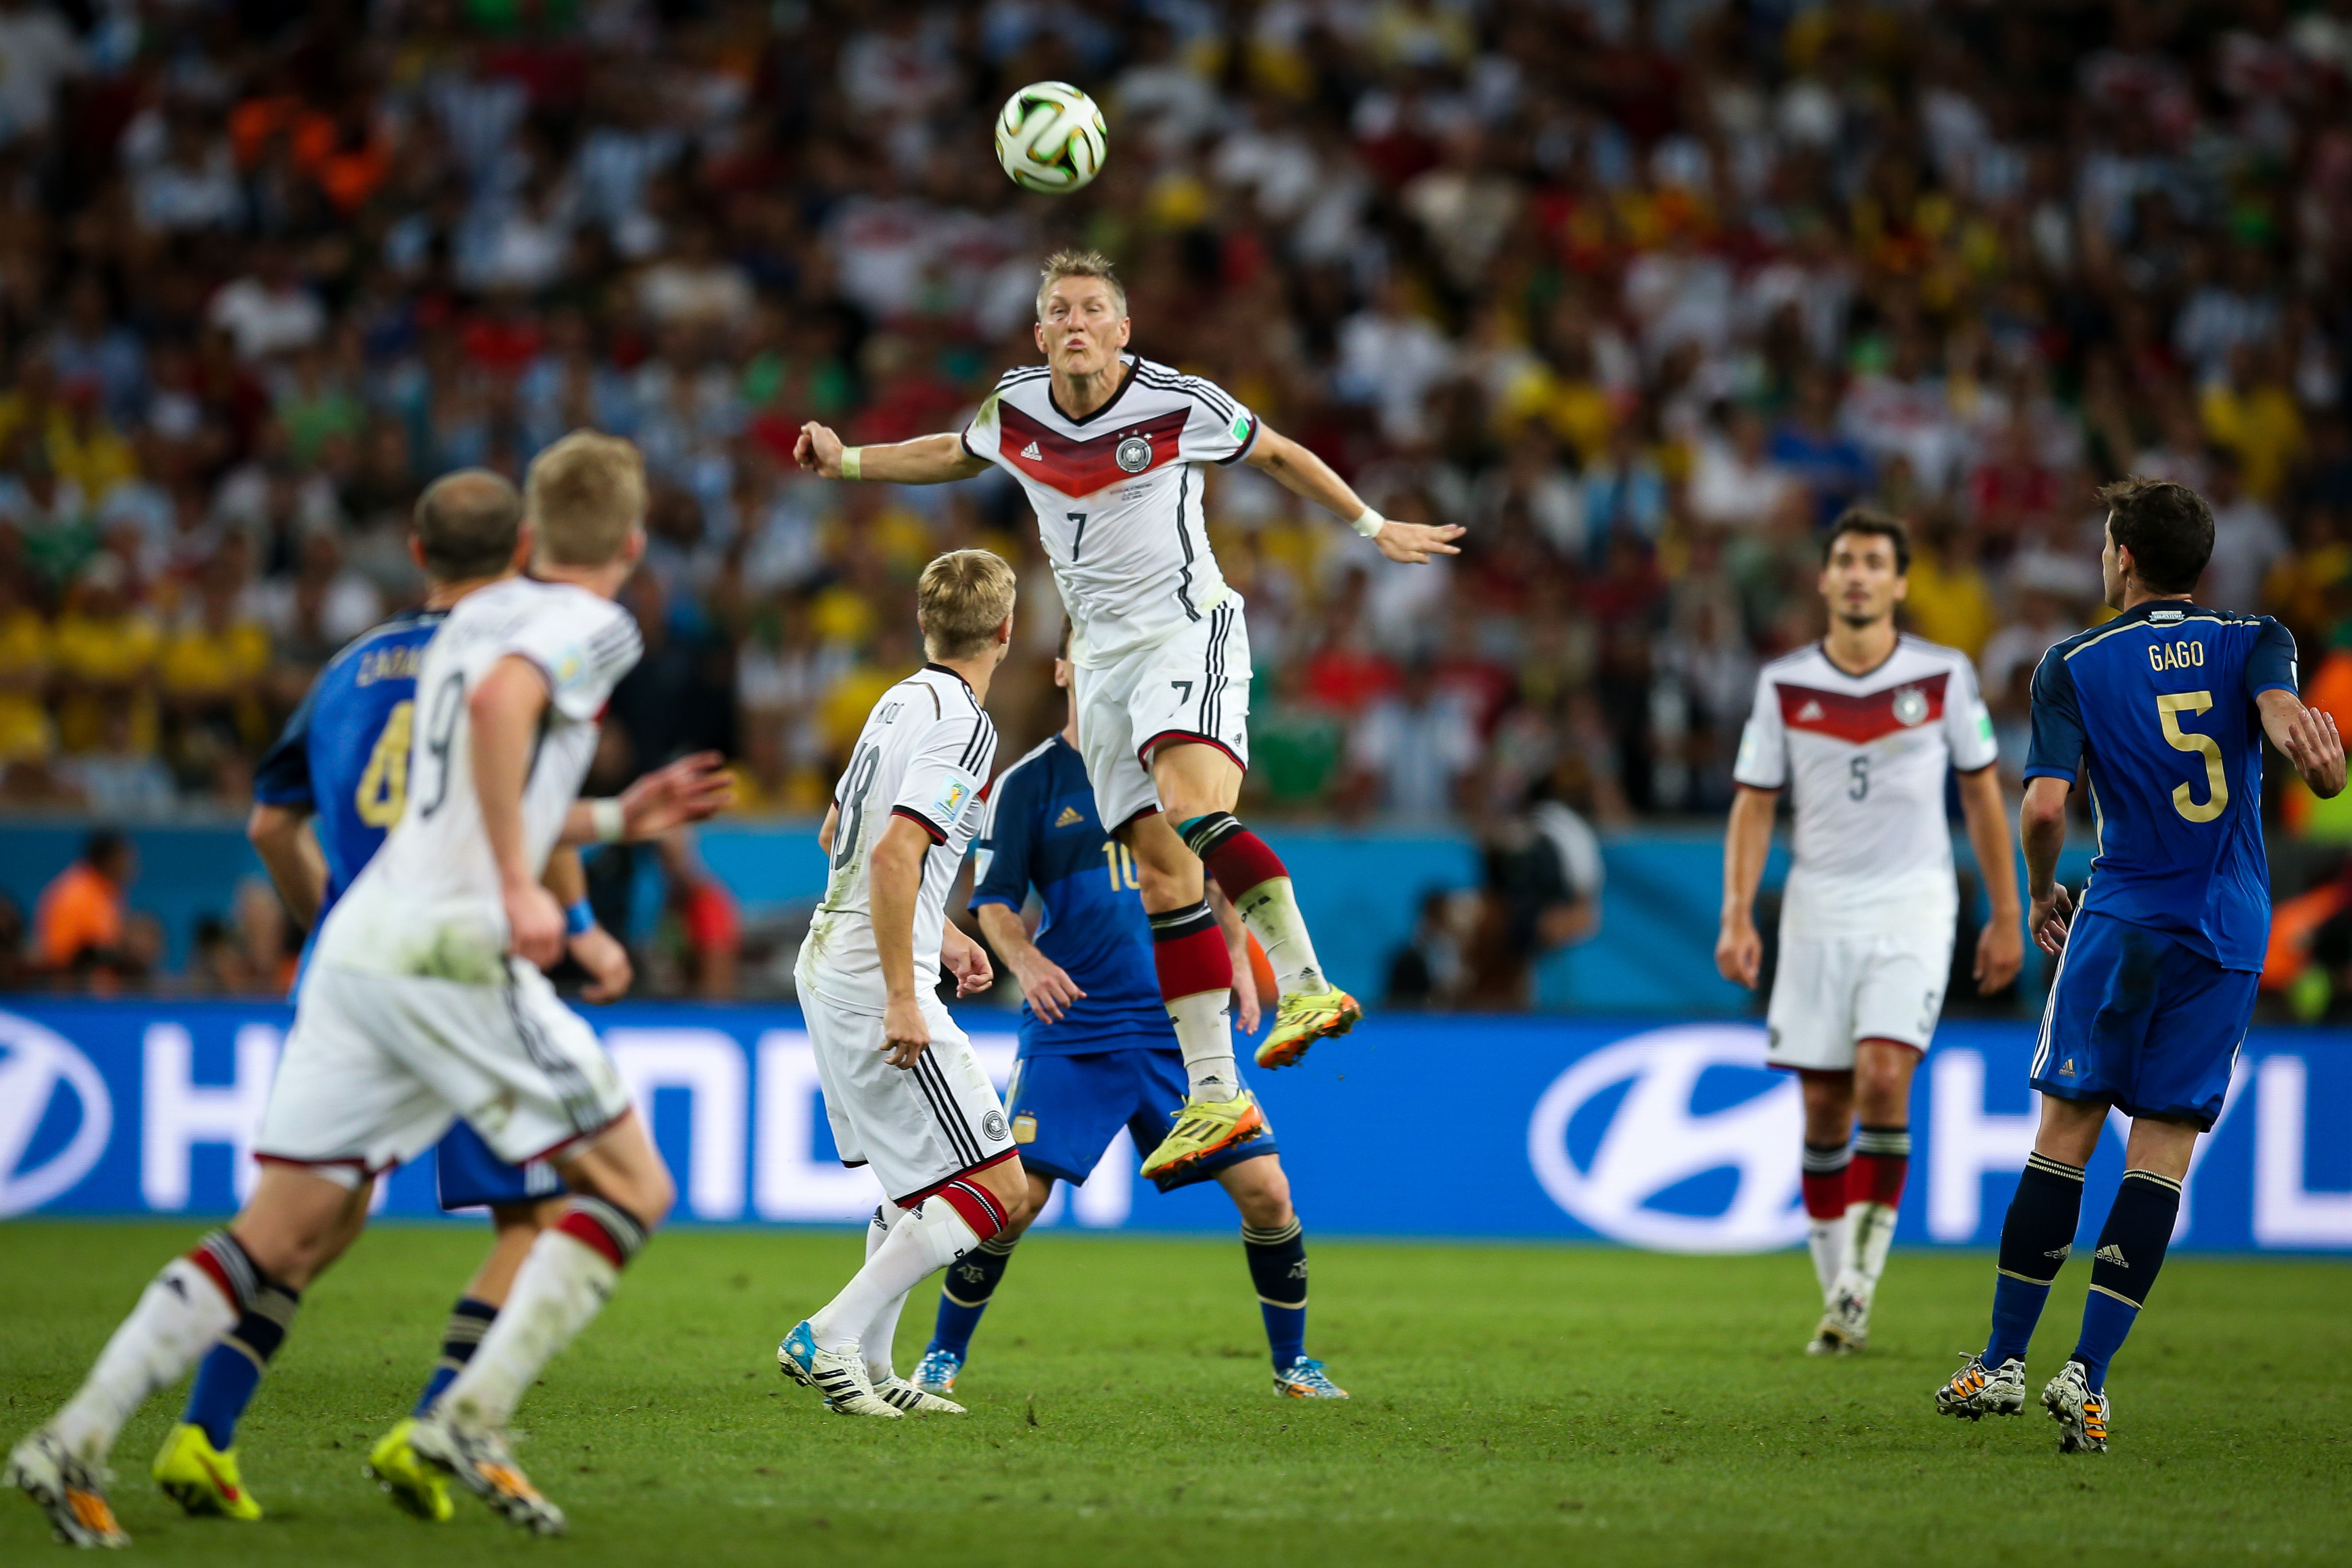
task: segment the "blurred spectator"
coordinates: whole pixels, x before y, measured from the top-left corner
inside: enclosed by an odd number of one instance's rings
[[[126,895],[138,872],[137,852],[121,832],[102,827],[89,834],[78,858],[45,887],[36,910],[34,944],[37,963],[55,976],[85,978],[95,986],[112,983],[137,973],[134,952],[126,945]]]
[[[1539,796],[1519,812],[1490,817],[1483,835],[1484,881],[1476,926],[1468,954],[1465,1001],[1475,1008],[1522,1010],[1531,1005],[1534,966],[1540,958],[1566,945],[1589,939],[1599,928],[1605,872],[1598,839],[1583,817],[1559,800]]]

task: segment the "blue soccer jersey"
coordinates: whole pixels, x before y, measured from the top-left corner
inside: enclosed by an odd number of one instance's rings
[[[2297,690],[2294,644],[2274,618],[2225,615],[2179,601],[2153,601],[2058,644],[2044,656],[2032,680],[2032,740],[2024,775],[2087,783],[2097,826],[2098,844],[2083,911],[2163,932],[2224,970],[2260,971],[2269,936],[2270,892],[2260,817],[2263,733],[2255,699],[2264,690]]]
[[[995,780],[977,849],[972,908],[997,902],[1020,911],[1033,885],[1044,906],[1044,918],[1034,940],[1041,952],[1067,973],[1086,995],[1066,1010],[1061,1022],[1047,1025],[1024,1005],[1020,1033],[1024,1055],[1090,1053],[1147,1046],[1174,1049],[1174,1036],[1159,987],[1149,925],[1131,855],[1104,831],[1080,754],[1057,734],[1023,756]]]

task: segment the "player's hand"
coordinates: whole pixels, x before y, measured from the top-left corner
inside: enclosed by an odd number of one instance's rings
[[[1989,995],[2002,990],[2015,979],[2022,965],[2022,928],[2016,919],[2003,920],[1997,915],[1981,929],[1975,953],[1974,976],[1980,994]]]
[[[2038,946],[2046,953],[2055,956],[2063,952],[2074,908],[2071,893],[2063,884],[2054,884],[2049,894],[2032,899],[2026,923]]]
[[[1459,525],[1431,525],[1405,522],[1391,519],[1386,520],[1378,533],[1372,536],[1376,545],[1389,560],[1403,563],[1426,563],[1433,556],[1459,554],[1459,548],[1449,542],[1461,536],[1466,531]]]
[[[1066,1009],[1087,994],[1062,968],[1040,955],[1015,973],[1024,999],[1038,1017],[1049,1025],[1062,1021]]]
[[[509,952],[543,970],[552,969],[562,954],[566,936],[564,914],[551,892],[537,882],[507,888],[503,899],[509,929]]]
[[[825,479],[841,478],[840,462],[845,445],[835,432],[820,423],[811,421],[803,425],[796,438],[793,452],[794,461],[802,469]]]
[[[983,994],[994,984],[995,976],[984,947],[950,923],[943,940],[940,956],[942,963],[957,983],[957,996],[961,998]]]
[[[1720,929],[1715,953],[1718,972],[1727,979],[1751,989],[1757,985],[1760,971],[1762,947],[1760,936],[1751,919],[1737,921],[1726,921]]]
[[[2288,715],[2285,722],[2272,739],[2316,795],[2329,799],[2341,793],[2346,784],[2346,759],[2342,739],[2333,714],[2298,704]]]
[[[570,937],[566,944],[570,956],[590,973],[591,981],[582,990],[582,999],[596,1004],[609,1003],[625,995],[633,981],[633,967],[625,946],[610,932],[599,926],[592,926],[587,931]]]
[[[1228,941],[1229,952],[1235,981],[1233,993],[1234,1023],[1242,1035],[1255,1035],[1262,1020],[1262,1007],[1245,932],[1238,942]]]
[[[893,998],[887,1003],[884,1021],[886,1040],[884,1055],[890,1065],[902,1069],[911,1068],[929,1044],[930,1033],[917,998]]]
[[[709,750],[679,759],[636,779],[620,795],[625,837],[633,842],[657,837],[681,826],[706,820],[735,804],[735,784],[720,752]]]

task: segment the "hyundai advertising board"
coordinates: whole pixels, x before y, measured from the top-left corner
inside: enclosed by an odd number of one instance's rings
[[[1256,1076],[1303,1213],[1319,1234],[1593,1240],[1677,1252],[1748,1252],[1797,1245],[1805,1231],[1799,1194],[1800,1104],[1793,1081],[1763,1067],[1760,1027],[1716,1022],[1673,1025],[1378,1016],[1290,1071]],[[215,1214],[233,1208],[252,1180],[251,1142],[289,1015],[284,1005],[15,1000],[0,1012],[0,1215]],[[625,1005],[591,1013],[678,1177],[681,1218],[711,1223],[829,1224],[861,1218],[877,1195],[870,1176],[835,1161],[799,1014],[779,1007]],[[2192,1167],[2175,1245],[2193,1250],[2352,1250],[2352,1032],[2258,1029],[2242,1049],[2223,1117]],[[2032,1136],[2029,1026],[1950,1024],[1916,1079],[1913,1173],[1897,1239],[1906,1244],[1990,1247]],[[1083,1187],[1057,1194],[1043,1223],[1085,1228],[1223,1232],[1233,1225],[1230,1205],[1203,1190],[1162,1198],[1134,1176],[1137,1156],[1123,1134]],[[413,1217],[437,1213],[429,1161],[394,1173],[378,1192],[383,1213]],[[977,1047],[1002,1082],[1015,1047],[1008,1016],[966,1011]],[[2120,1173],[2120,1142],[2110,1135],[2094,1163],[2084,1214],[2095,1223]]]

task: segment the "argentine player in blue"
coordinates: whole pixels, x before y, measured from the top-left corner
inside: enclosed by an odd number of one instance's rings
[[[2271,901],[2260,814],[2264,737],[2322,798],[2340,794],[2347,777],[2343,744],[2333,720],[2299,701],[2294,639],[2275,619],[2204,609],[2190,597],[2211,553],[2215,523],[2203,498],[2173,481],[2129,479],[2110,486],[2102,576],[2114,619],[2059,643],[2043,657],[2032,682],[2032,738],[2021,824],[2034,939],[2058,960],[2031,1075],[2042,1104],[2036,1142],[2003,1224],[1989,1345],[1937,1393],[1938,1411],[1969,1419],[2023,1409],[2027,1344],[2079,1225],[2084,1173],[2112,1107],[2130,1119],[2124,1178],[2099,1236],[2078,1342],[2041,1400],[2062,1428],[2061,1452],[2105,1451],[2112,1416],[2105,1375],[2153,1286],[2167,1252],[2196,1140],[2218,1117],[2252,1009],[2268,936]],[[2099,845],[2079,909],[2054,876],[2073,789],[2089,790]]]
[[[1123,1126],[1142,1152],[1154,1148],[1187,1099],[1187,1076],[1153,961],[1151,929],[1129,854],[1105,831],[1077,743],[1075,701],[1063,729],[996,778],[976,857],[972,905],[987,940],[1020,984],[1024,996],[1017,1067],[1005,1107],[1028,1180],[1028,1200],[998,1234],[947,1269],[933,1336],[915,1374],[918,1388],[942,1396],[954,1386],[974,1331],[1022,1235],[1044,1207],[1056,1181],[1082,1184]],[[1209,1179],[1223,1184],[1240,1212],[1247,1263],[1263,1309],[1277,1394],[1307,1398],[1347,1398],[1304,1348],[1307,1268],[1303,1237],[1271,1129],[1153,1179],[1163,1193]],[[1242,1032],[1255,1033],[1259,1011],[1246,934],[1221,894],[1213,899],[1234,960]],[[1021,913],[1034,886],[1045,910],[1033,938]],[[1066,626],[1055,684],[1070,687]]]

